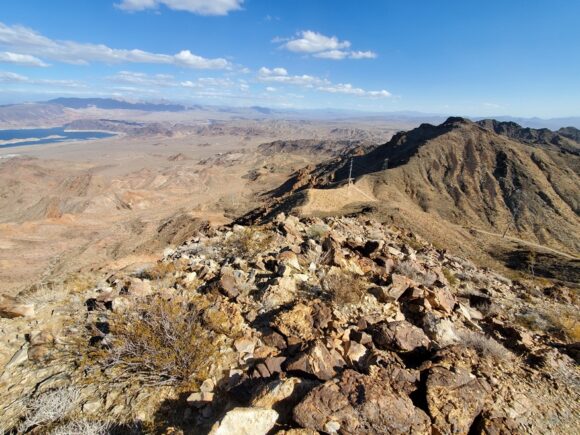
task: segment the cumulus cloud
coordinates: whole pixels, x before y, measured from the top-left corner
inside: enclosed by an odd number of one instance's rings
[[[334,84],[328,80],[313,76],[307,75],[290,75],[286,69],[281,67],[273,68],[262,67],[258,72],[258,80],[265,82],[274,82],[282,84],[287,84],[301,86],[308,88],[314,88],[319,91],[337,94],[344,94],[363,97],[378,98],[384,98],[391,97],[391,93],[385,90],[366,90],[362,88],[354,87],[353,85],[344,83]],[[266,90],[272,92],[276,90],[275,88],[267,87]]]
[[[130,11],[140,11],[148,9],[155,9],[162,5],[166,6],[167,8],[179,11],[185,11],[201,15],[227,15],[229,12],[241,9],[244,0],[123,0],[115,6],[123,10]]]
[[[313,31],[308,30],[299,32],[297,39],[292,39],[285,43],[283,46],[289,50],[294,52],[307,53],[315,53],[324,51],[341,49],[350,47],[351,43],[348,41],[340,41],[336,36],[329,37]]]
[[[0,52],[0,62],[5,63],[17,64],[17,65],[37,67],[47,67],[48,65],[40,59],[34,56],[29,55],[10,52],[6,51],[7,52]]]
[[[341,41],[335,36],[330,37],[310,30],[306,30],[297,33],[296,37],[287,39],[281,38],[275,38],[272,42],[284,42],[281,47],[293,52],[308,54],[314,57],[334,60],[351,59],[367,59],[376,58],[377,54],[371,51],[352,51],[347,49],[351,46],[350,40]]]
[[[328,80],[309,75],[289,75],[286,69],[280,67],[271,69],[265,67],[261,67],[258,73],[258,80],[265,82],[274,82],[295,85],[310,87],[322,85],[331,83]]]
[[[391,93],[385,90],[370,91],[355,87],[350,84],[335,84],[335,85],[320,87],[316,88],[320,91],[338,94],[345,94],[365,97],[380,98],[384,98],[391,97]]]
[[[138,63],[167,64],[197,69],[225,69],[231,66],[227,60],[222,58],[209,59],[193,54],[188,50],[184,50],[174,55],[153,53],[137,49],[115,49],[102,44],[79,43],[72,41],[63,41],[50,39],[31,29],[18,25],[10,26],[0,22],[0,46],[31,56],[38,56],[60,62],[75,64],[88,64],[92,62],[100,62],[112,64],[119,63]]]

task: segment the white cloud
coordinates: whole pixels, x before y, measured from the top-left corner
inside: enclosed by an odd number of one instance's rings
[[[87,87],[84,83],[72,80],[64,80],[42,79],[33,79],[26,76],[15,73],[9,72],[0,72],[0,83],[17,84],[44,85],[60,86],[67,87],[78,88]]]
[[[373,59],[378,57],[378,56],[375,52],[369,51],[351,51],[349,54],[349,58],[354,59]]]
[[[184,50],[175,55],[153,53],[137,49],[114,49],[102,44],[79,43],[72,41],[62,41],[50,39],[31,29],[19,25],[9,26],[0,22],[0,46],[31,56],[41,56],[46,59],[73,64],[88,64],[92,62],[100,62],[112,64],[119,63],[139,63],[168,64],[198,69],[225,69],[231,66],[227,60],[222,58],[208,59],[193,54],[188,50]]]
[[[29,79],[27,77],[19,74],[8,72],[0,72],[0,82],[7,83],[25,82]]]
[[[329,50],[331,51],[327,51],[316,53],[313,56],[315,57],[327,59],[337,60],[341,60],[347,57],[348,57],[349,53],[345,51],[341,50]]]
[[[47,67],[48,65],[40,59],[34,56],[6,51],[7,52],[0,52],[0,62],[5,63],[18,64],[16,65],[39,67]]]
[[[148,9],[155,9],[162,5],[174,10],[185,11],[201,15],[227,15],[229,12],[241,9],[244,0],[122,0],[115,6],[127,11],[140,11]]]
[[[268,92],[275,92],[278,90],[274,87],[269,86],[264,89]]]
[[[293,76],[289,75],[286,69],[280,67],[271,69],[264,67],[259,69],[258,80],[265,82],[273,82],[296,85],[310,87],[322,85],[331,83],[328,80],[319,78],[315,76],[305,75],[297,75]]]
[[[119,72],[108,79],[118,83],[138,85],[165,87],[170,87],[175,85],[174,78],[172,75],[164,74],[159,74],[151,75],[139,72],[123,71]]]
[[[274,38],[272,42],[278,43],[284,42],[281,47],[293,52],[309,54],[315,57],[319,58],[336,60],[351,59],[369,59],[376,58],[377,54],[371,51],[352,51],[347,49],[351,46],[350,40],[341,41],[335,36],[330,37],[310,30],[297,32],[296,38]]]
[[[207,59],[193,54],[188,50],[183,50],[174,56],[178,64],[186,66],[197,69],[224,69],[229,66],[229,62],[223,58],[211,59]]]
[[[354,87],[350,84],[336,84],[331,86],[319,87],[317,89],[324,92],[345,94],[358,96],[376,98],[384,98],[391,97],[391,95],[388,91],[384,90],[374,91],[370,91],[359,88]]]
[[[261,67],[258,73],[258,80],[265,82],[274,82],[282,84],[288,84],[302,86],[308,88],[315,88],[319,91],[337,94],[346,94],[355,96],[375,98],[383,98],[392,97],[388,91],[384,90],[371,91],[355,87],[350,84],[334,84],[328,80],[313,76],[305,75],[289,75],[286,69],[280,67],[269,69],[271,68]],[[268,87],[265,90],[272,92],[276,89]]]
[[[309,53],[317,53],[317,52],[347,48],[351,45],[349,41],[340,41],[336,36],[329,37],[313,31],[308,30],[306,31],[302,31],[298,33],[299,38],[288,40],[283,46],[289,50],[294,52]]]

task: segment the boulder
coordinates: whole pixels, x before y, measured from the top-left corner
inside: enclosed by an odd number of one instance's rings
[[[455,305],[457,302],[456,298],[448,288],[442,287],[444,288],[436,288],[436,289],[427,291],[426,295],[426,299],[434,309],[442,311],[448,314],[451,314]]]
[[[430,340],[421,329],[406,321],[397,321],[395,322],[382,322],[372,326],[371,331],[374,343],[379,349],[406,352],[430,348]]]
[[[278,414],[274,409],[256,408],[245,408],[239,407],[231,410],[222,418],[220,422],[215,424],[210,431],[210,435],[266,435],[274,426],[278,418]]]
[[[278,314],[272,322],[272,326],[285,336],[288,337],[297,337],[305,341],[309,341],[315,338],[315,333],[313,323],[313,311],[311,306],[302,303],[298,303],[292,307],[289,311],[285,311]]]
[[[293,301],[297,290],[295,280],[291,277],[281,277],[274,279],[273,283],[267,287],[262,296],[261,301],[263,308],[267,311],[276,308]]]
[[[315,388],[308,394],[302,402],[295,407],[293,412],[294,420],[302,427],[328,433],[355,434],[401,434],[405,433],[422,434],[430,433],[430,419],[421,409],[415,407],[409,397],[405,394],[395,390],[391,384],[389,375],[386,370],[378,367],[372,367],[369,375],[364,375],[352,370],[345,370],[339,380],[333,380]]]
[[[251,400],[251,406],[261,408],[273,409],[277,411],[279,415],[278,423],[289,423],[291,420],[293,408],[302,400],[307,393],[319,384],[317,381],[292,377],[280,380],[275,380],[267,384],[259,390]]]
[[[287,363],[286,370],[290,372],[297,372],[310,375],[322,380],[328,380],[332,378],[337,374],[337,370],[345,366],[347,364],[337,351],[329,351],[321,341],[317,340],[304,352],[300,353]]]
[[[490,392],[490,387],[484,379],[477,378],[467,369],[463,367],[455,367],[449,368],[436,366],[429,369],[426,385],[427,391],[427,403],[430,414],[433,420],[433,426],[436,433],[446,434],[451,433],[468,433],[475,419],[482,411]]]

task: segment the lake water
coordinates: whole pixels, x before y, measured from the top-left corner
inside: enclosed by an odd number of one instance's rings
[[[92,131],[67,131],[61,127],[56,128],[34,129],[0,130],[0,148],[18,147],[18,146],[46,144],[67,141],[79,141],[95,139],[100,139],[115,136],[111,133]]]

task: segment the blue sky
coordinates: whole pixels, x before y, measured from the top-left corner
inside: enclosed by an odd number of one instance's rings
[[[574,0],[436,0],[94,0],[3,0],[0,5],[0,103],[41,100],[58,96],[111,96],[134,100],[167,100],[194,103],[246,106],[255,105],[296,108],[335,108],[378,111],[410,110],[445,114],[536,116],[580,116],[580,1]]]

